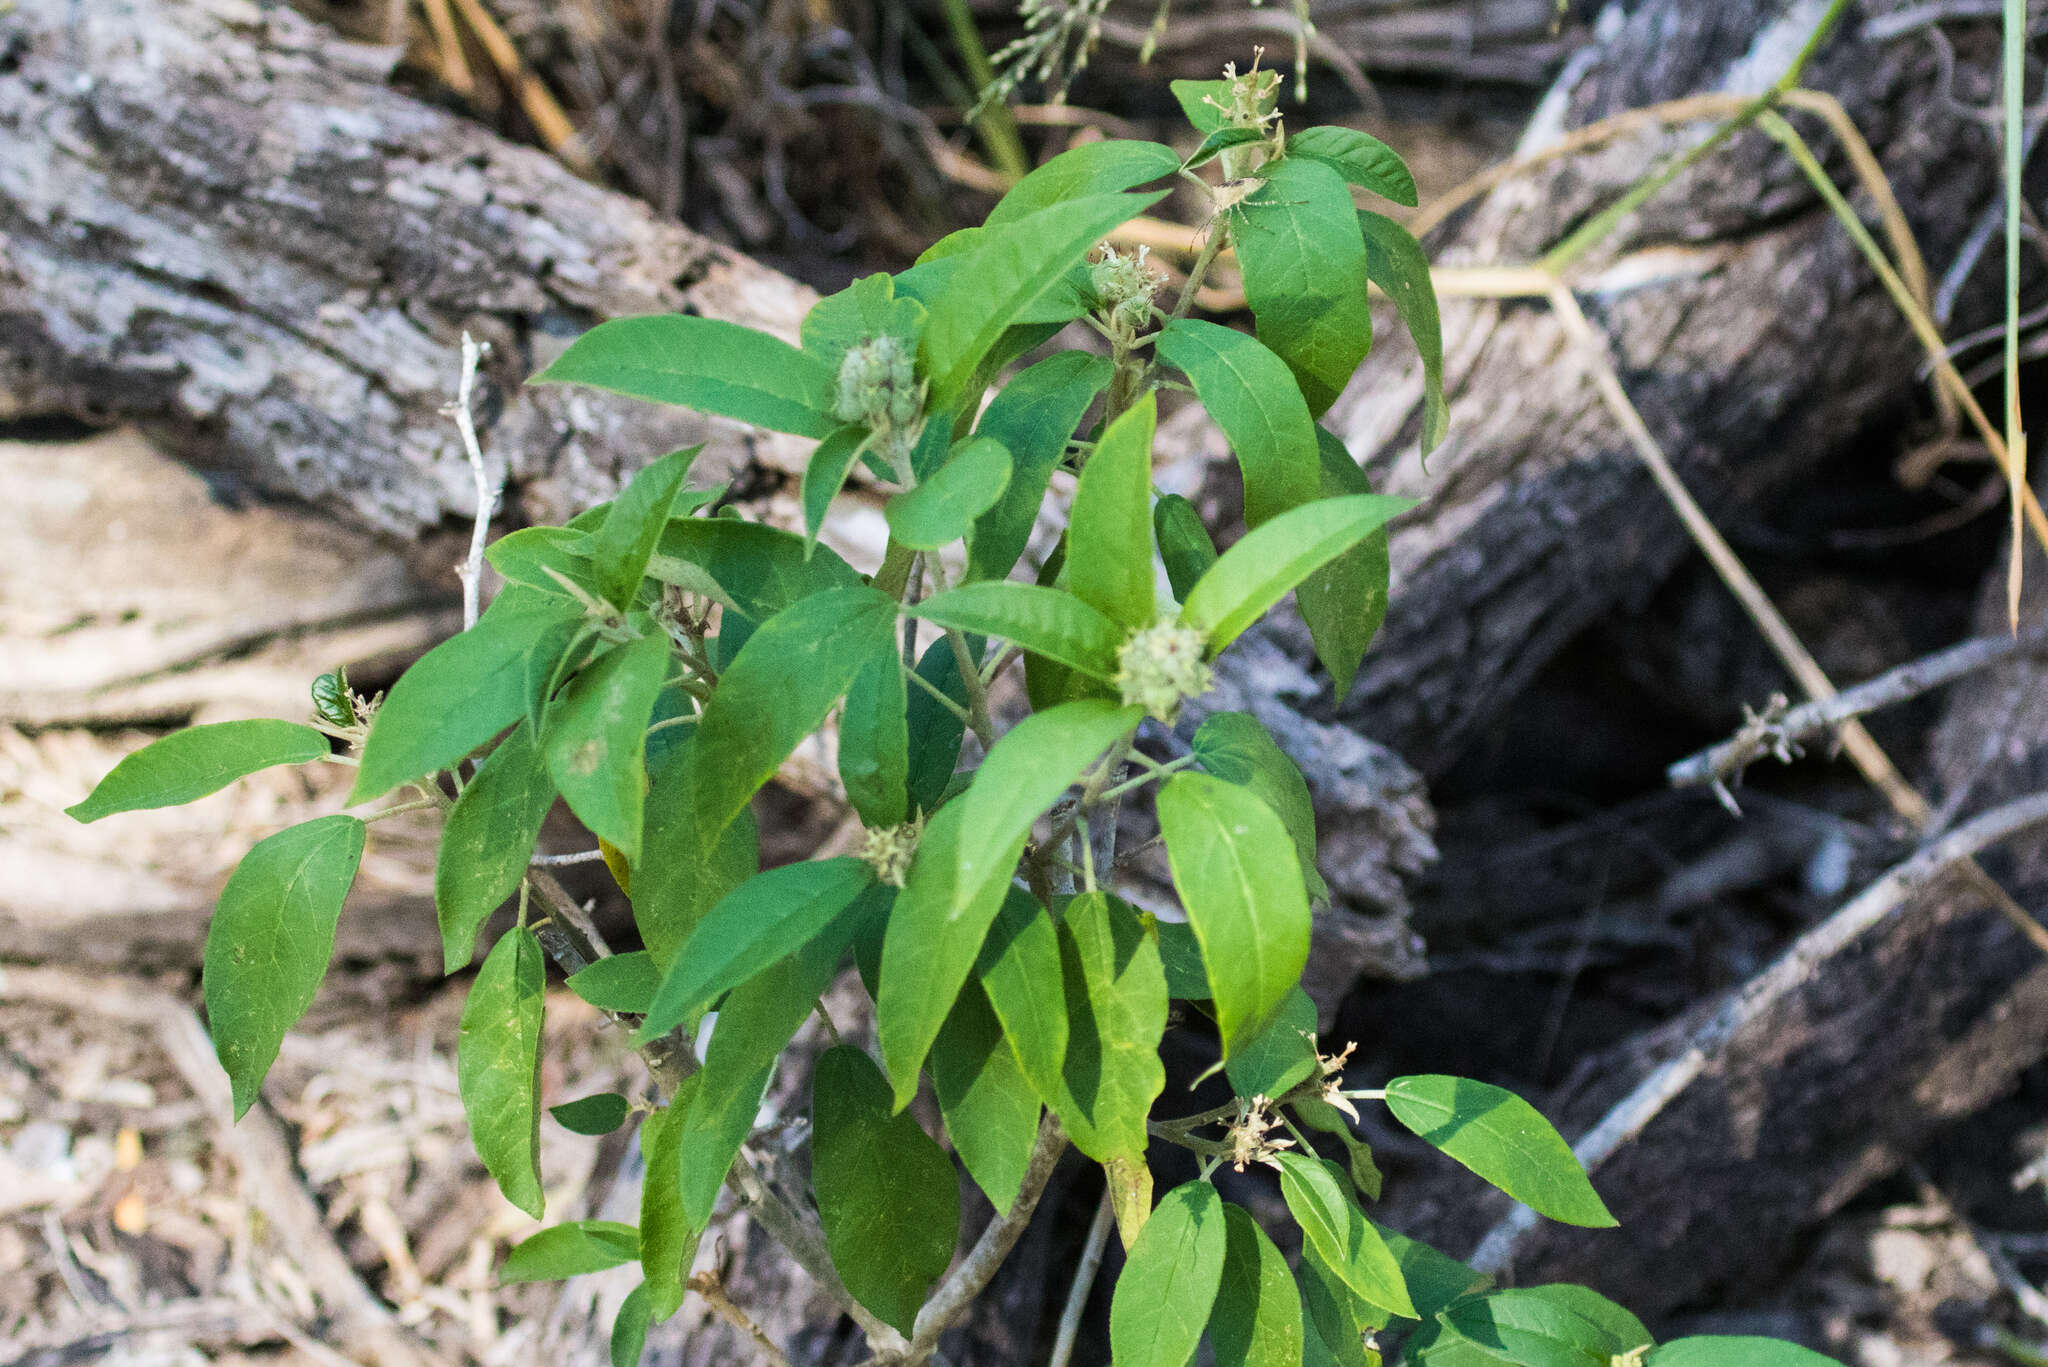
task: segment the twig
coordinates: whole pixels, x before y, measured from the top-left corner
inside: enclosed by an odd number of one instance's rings
[[[770,1367],[793,1367],[789,1359],[754,1321],[726,1295],[721,1280],[712,1273],[695,1273],[688,1279],[688,1288],[703,1298],[715,1314],[735,1328],[748,1335]]]
[[[477,505],[468,556],[460,571],[463,594],[465,631],[474,626],[479,616],[480,580],[490,521],[495,511],[501,485],[489,476],[475,429],[471,407],[473,387],[478,364],[488,350],[488,344],[477,343],[466,329],[462,336],[462,370],[453,411],[475,482]]]
[[[556,867],[581,864],[601,861],[604,857],[602,849],[592,849],[565,853],[549,854],[535,854],[529,862],[531,867]]]
[[[1766,724],[1746,727],[1735,736],[1668,766],[1667,779],[1674,788],[1736,780],[1746,766],[1767,754],[1776,754],[1802,743],[1848,719],[1901,703],[1978,671],[2019,656],[2031,655],[2048,646],[2048,628],[2037,628],[2020,636],[1978,638],[1899,667],[1829,698],[1758,718]]]
[[[1103,1258],[1109,1233],[1113,1224],[1113,1201],[1106,1186],[1088,1231],[1081,1256],[1058,1325],[1056,1338],[1047,1367],[1068,1367],[1084,1312]]]

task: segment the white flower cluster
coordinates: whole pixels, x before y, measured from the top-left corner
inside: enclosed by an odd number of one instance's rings
[[[1141,245],[1130,255],[1120,254],[1113,245],[1103,243],[1100,258],[1090,264],[1090,281],[1100,309],[1112,330],[1133,334],[1150,323],[1154,296],[1166,278],[1163,272],[1147,263],[1148,248]]]
[[[922,829],[921,818],[896,825],[867,829],[858,857],[871,866],[880,882],[898,888],[903,887],[921,837]]]
[[[1206,642],[1202,633],[1168,618],[1132,634],[1119,650],[1116,682],[1125,705],[1138,705],[1166,725],[1172,725],[1182,701],[1207,693],[1213,684],[1213,673],[1204,658]]]

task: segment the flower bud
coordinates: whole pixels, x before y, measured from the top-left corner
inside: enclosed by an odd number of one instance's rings
[[[1110,326],[1134,332],[1150,322],[1153,296],[1165,280],[1164,274],[1146,263],[1149,248],[1140,245],[1132,255],[1120,255],[1113,246],[1103,243],[1101,258],[1089,266],[1091,287]]]
[[[906,429],[917,420],[923,405],[923,389],[915,378],[913,351],[899,338],[883,335],[850,348],[843,357],[838,374],[834,415],[843,422],[863,423],[878,432]]]
[[[1116,682],[1125,705],[1138,705],[1166,725],[1172,725],[1182,701],[1205,694],[1213,685],[1213,673],[1204,658],[1206,641],[1202,633],[1168,618],[1132,634],[1119,650]]]
[[[879,881],[893,887],[902,888],[921,837],[923,820],[915,819],[898,825],[867,829],[858,857],[873,868]]]

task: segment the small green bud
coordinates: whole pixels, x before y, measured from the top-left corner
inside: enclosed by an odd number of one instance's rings
[[[1124,328],[1134,332],[1150,322],[1153,297],[1165,280],[1164,274],[1146,263],[1149,248],[1140,245],[1132,255],[1121,255],[1111,244],[1103,243],[1100,259],[1089,264],[1091,287],[1110,326]]]
[[[906,429],[916,421],[923,407],[924,391],[915,376],[915,358],[910,348],[899,338],[884,335],[852,347],[844,354],[838,374],[834,415],[845,423],[864,423],[878,432]]]
[[[867,829],[858,857],[871,866],[880,882],[898,888],[903,887],[922,834],[922,818],[916,818],[898,825]]]
[[[314,714],[318,720],[338,729],[346,729],[357,725],[359,720],[354,698],[349,688],[345,666],[333,672],[321,674],[312,682],[311,693]]]
[[[1203,634],[1168,617],[1150,627],[1134,632],[1119,650],[1116,682],[1125,705],[1138,705],[1163,723],[1171,726],[1183,701],[1206,693],[1213,685],[1213,674],[1204,657],[1206,644]]]

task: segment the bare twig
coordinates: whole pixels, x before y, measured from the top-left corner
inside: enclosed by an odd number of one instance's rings
[[[1056,1338],[1047,1367],[1068,1367],[1085,1309],[1103,1258],[1109,1233],[1113,1225],[1113,1201],[1106,1186],[1090,1227],[1058,1325]]]
[[[709,1273],[696,1273],[689,1278],[688,1287],[704,1299],[716,1315],[749,1337],[770,1367],[793,1367],[789,1359],[754,1321],[727,1296],[719,1278]]]
[[[1773,714],[1768,708],[1756,726],[1747,726],[1734,737],[1670,765],[1666,777],[1674,788],[1736,780],[1746,766],[1765,755],[1782,753],[1852,718],[1901,703],[1975,672],[2048,647],[2048,628],[2037,628],[2019,636],[1978,638],[1899,667],[1828,699],[1812,702]]]
[[[479,343],[465,330],[462,336],[462,370],[453,411],[475,482],[477,505],[468,556],[460,571],[463,593],[465,630],[474,626],[479,615],[480,580],[490,521],[496,509],[500,484],[489,475],[474,425],[471,406],[474,383],[479,362],[488,351],[488,344]]]
[[[598,862],[604,858],[603,852],[600,848],[563,853],[534,855],[529,862],[531,867],[556,867]]]

